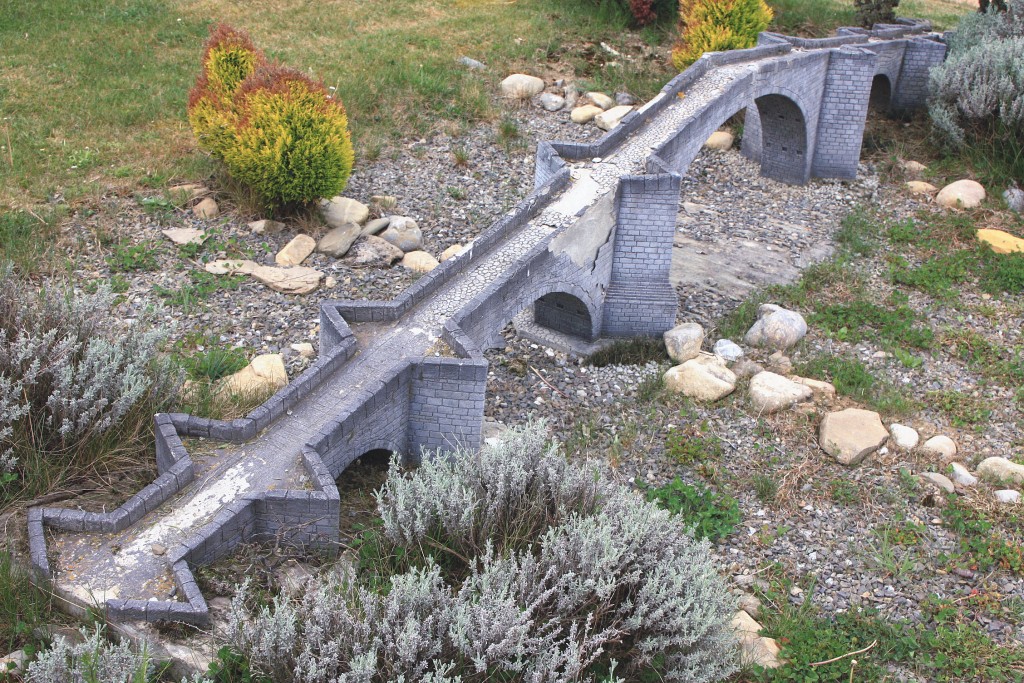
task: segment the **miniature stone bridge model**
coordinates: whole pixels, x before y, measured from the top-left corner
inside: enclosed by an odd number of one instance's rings
[[[500,330],[531,304],[537,324],[582,338],[658,335],[675,325],[678,299],[668,280],[682,175],[711,133],[736,112],[746,109],[743,152],[760,161],[763,175],[789,183],[805,183],[812,177],[853,178],[856,173],[867,109],[873,96],[898,114],[924,104],[929,68],[944,59],[945,43],[924,24],[908,23],[842,30],[833,39],[805,40],[764,33],[754,49],[705,55],[599,141],[591,144],[539,143],[534,192],[480,236],[469,249],[425,276],[393,302],[325,302],[321,305],[320,356],[300,377],[245,418],[224,422],[175,413],[155,416],[158,478],[120,507],[106,514],[48,507],[29,510],[31,558],[40,578],[78,606],[105,605],[109,619],[208,623],[208,609],[190,570],[227,555],[240,543],[269,539],[333,552],[338,546],[340,504],[335,479],[358,457],[377,448],[408,454],[479,446],[488,368],[481,352],[500,341]],[[189,439],[232,444],[212,455],[192,458],[186,448]]]

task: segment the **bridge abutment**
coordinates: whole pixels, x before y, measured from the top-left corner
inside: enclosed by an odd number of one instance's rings
[[[827,178],[852,179],[856,177],[873,80],[875,76],[877,56],[871,51],[855,46],[847,46],[831,51],[819,118],[817,138],[811,172],[814,177]]]
[[[908,40],[904,52],[899,78],[893,89],[890,107],[892,115],[907,116],[914,110],[926,106],[927,102],[930,71],[932,67],[940,65],[945,59],[946,47],[944,43],[926,39]]]
[[[635,336],[658,336],[674,326],[678,307],[678,298],[669,280],[672,256],[672,247],[679,201],[680,176],[673,174],[622,177],[619,182],[616,205],[617,217],[614,238],[611,275],[604,301],[602,335],[612,337]]]

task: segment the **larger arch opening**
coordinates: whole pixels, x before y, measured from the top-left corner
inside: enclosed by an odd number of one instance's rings
[[[364,453],[343,470],[335,481],[340,495],[340,522],[341,539],[344,544],[356,539],[377,517],[376,500],[374,495],[385,483],[393,451],[386,448],[374,448]]]
[[[594,340],[594,327],[592,317],[585,303],[576,296],[562,292],[553,292],[544,295],[537,299],[533,306],[535,323],[548,329],[582,339],[589,342]]]
[[[800,108],[794,101],[784,95],[772,94],[760,97],[755,101],[760,119],[762,140],[761,153],[762,175],[784,182],[794,184],[802,184],[808,180],[808,138],[806,121]]]

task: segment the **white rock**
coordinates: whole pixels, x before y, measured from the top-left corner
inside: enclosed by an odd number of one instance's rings
[[[315,269],[302,266],[296,266],[284,268],[280,268],[265,266],[258,266],[250,274],[258,281],[276,291],[287,294],[307,294],[315,290],[323,278],[323,273]]]
[[[732,341],[727,339],[720,339],[714,345],[713,350],[714,354],[729,362],[737,361],[745,355],[743,349],[738,345]]]
[[[890,434],[892,439],[892,443],[898,448],[905,450],[910,450],[916,447],[920,440],[919,432],[911,427],[896,423],[890,424]]]
[[[207,233],[202,230],[191,228],[174,228],[165,230],[161,233],[177,245],[182,245],[195,244],[199,245],[204,243],[208,237]]]
[[[308,342],[303,342],[297,343],[290,344],[290,348],[299,354],[300,357],[305,358],[312,358],[315,354],[315,350],[312,344]]]
[[[524,74],[512,74],[504,79],[500,85],[502,96],[515,99],[527,99],[544,91],[544,81],[537,77]]]
[[[389,227],[378,236],[383,239],[406,252],[421,250],[423,245],[422,232],[414,220],[406,217],[396,216],[391,219]]]
[[[796,376],[793,376],[789,378],[795,382],[809,387],[812,392],[814,398],[822,400],[830,400],[835,398],[836,394],[836,389],[834,385],[828,382]]]
[[[963,208],[967,209],[979,207],[986,197],[986,192],[982,185],[973,180],[963,179],[943,187],[936,197],[935,202],[941,206],[949,208]]]
[[[761,601],[755,596],[745,592],[738,600],[738,605],[740,609],[748,614],[752,618],[756,620],[758,618],[761,605]]]
[[[391,217],[379,218],[367,221],[360,234],[364,236],[373,235],[377,235],[384,230],[390,225]]]
[[[564,97],[551,93],[544,93],[539,97],[541,107],[547,111],[552,112],[560,110],[564,107],[566,102]]]
[[[192,208],[193,215],[201,219],[211,219],[216,218],[219,214],[219,208],[216,201],[208,197],[203,199],[194,206]]]
[[[317,241],[308,235],[299,234],[286,244],[275,256],[275,261],[278,265],[285,266],[296,266],[302,263],[313,251],[317,246]]]
[[[19,649],[12,652],[4,657],[0,658],[0,673],[13,677],[9,680],[15,680],[15,675],[24,672],[28,658],[24,650]],[[5,676],[3,680],[8,680]],[[18,677],[17,680],[22,680]]]
[[[748,331],[744,340],[746,344],[753,346],[784,350],[794,345],[802,339],[807,331],[807,325],[802,315],[798,313],[773,304],[761,304],[758,312],[759,318]]]
[[[776,668],[780,666],[779,654],[781,649],[774,639],[759,636],[761,625],[743,610],[737,612],[732,621],[732,627],[736,633],[740,654],[741,665],[749,665],[756,664],[766,668]]]
[[[248,223],[247,226],[253,234],[262,235],[272,235],[280,233],[286,227],[284,223],[277,221],[265,219]]]
[[[317,251],[331,257],[338,258],[346,255],[356,240],[362,235],[363,231],[358,223],[351,222],[340,225],[327,232],[316,244]]]
[[[671,391],[682,394],[700,401],[715,401],[729,394],[735,390],[736,377],[719,357],[702,354],[668,370],[664,376],[665,385]]]
[[[919,162],[911,160],[904,160],[900,162],[900,166],[904,172],[911,177],[919,177],[928,167]]]
[[[603,130],[608,131],[612,130],[628,114],[632,111],[632,107],[626,106],[615,106],[595,116],[594,121],[597,126]]]
[[[970,487],[974,486],[978,483],[978,479],[969,472],[965,466],[960,463],[955,462],[951,464],[951,473],[950,477],[955,484],[964,487]]]
[[[320,212],[326,224],[334,229],[348,223],[364,224],[369,216],[369,207],[354,199],[339,196],[335,196],[329,200],[323,200],[320,204]]]
[[[955,488],[953,482],[947,477],[939,473],[933,472],[925,472],[920,475],[920,478],[931,483],[946,493],[955,493]]]
[[[795,403],[811,399],[813,393],[810,387],[790,380],[780,375],[766,371],[754,375],[750,381],[748,393],[753,409],[760,414],[770,414],[790,407]]]
[[[920,447],[922,452],[927,455],[938,457],[945,461],[951,460],[957,454],[957,448],[955,443],[948,436],[938,435],[929,439]]]
[[[999,481],[1008,481],[1019,484],[1024,484],[1024,465],[1021,465],[1002,457],[989,457],[982,461],[978,466],[977,471],[978,475],[984,478]]]
[[[938,190],[935,186],[929,183],[921,181],[907,181],[905,185],[908,192],[915,195],[922,194],[933,194]]]
[[[233,259],[229,260],[218,260],[209,262],[204,265],[204,269],[209,273],[218,275],[231,274],[251,274],[259,266],[254,261],[243,259]]]
[[[603,110],[608,110],[616,106],[615,100],[607,94],[595,91],[585,93],[584,99]]]
[[[402,266],[415,272],[424,273],[429,272],[438,266],[439,262],[430,254],[424,251],[412,251],[405,254],[401,262]]]
[[[850,408],[840,411],[828,413],[822,420],[819,430],[819,443],[821,448],[843,465],[857,465],[866,457],[883,446],[889,437],[889,433],[882,424],[878,413],[861,409]]]
[[[486,65],[479,61],[466,56],[459,56],[458,62],[469,69],[483,71],[487,69]]]
[[[276,391],[287,385],[288,380],[282,356],[278,354],[264,354],[255,357],[248,366],[230,376],[223,378],[219,384],[220,390],[235,394],[259,394]]]
[[[573,109],[570,115],[570,119],[575,123],[582,124],[587,123],[594,119],[597,115],[602,113],[604,111],[595,105],[583,105]]]
[[[680,364],[699,355],[704,340],[705,334],[703,327],[696,323],[684,323],[664,333],[663,338],[669,356],[675,363]]]
[[[722,151],[729,150],[732,146],[734,142],[734,137],[731,133],[724,131],[716,131],[710,135],[708,139],[704,142],[704,147],[708,149]]]
[[[1012,489],[1005,489],[1003,490],[998,490],[994,492],[994,496],[998,502],[1005,504],[1016,504],[1020,502],[1021,498],[1021,493]]]
[[[377,236],[367,235],[356,240],[348,250],[345,256],[345,263],[354,266],[387,267],[402,259],[405,254],[402,250]]]
[[[1009,209],[1019,214],[1024,213],[1024,191],[1016,187],[1011,187],[1003,192],[1003,197]]]

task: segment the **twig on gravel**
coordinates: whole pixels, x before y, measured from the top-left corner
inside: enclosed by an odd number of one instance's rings
[[[866,647],[859,650],[847,653],[830,659],[809,664],[810,667],[816,667],[838,661],[846,658],[864,653],[870,650],[876,646],[878,642],[877,639]]]
[[[536,374],[538,378],[553,391],[557,393],[564,398],[568,399],[568,396],[552,384],[545,378],[541,374],[534,366],[529,366],[532,371]]]

